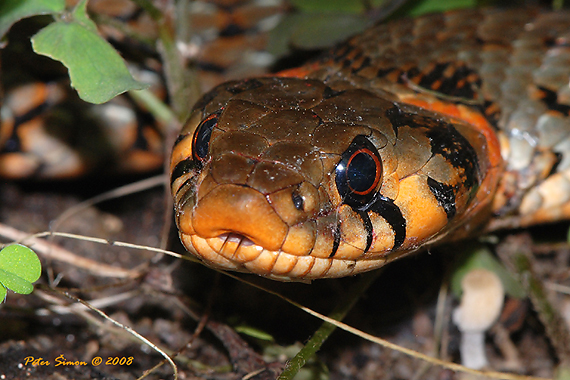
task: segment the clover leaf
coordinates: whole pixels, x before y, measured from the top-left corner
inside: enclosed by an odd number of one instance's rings
[[[13,244],[3,248],[0,252],[0,299],[3,303],[7,293],[7,289],[10,289],[16,293],[23,294],[30,294],[33,290],[33,282],[37,281],[41,274],[41,265],[38,257],[33,250],[25,246],[17,244]]]

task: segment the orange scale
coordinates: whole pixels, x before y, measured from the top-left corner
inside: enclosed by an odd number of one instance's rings
[[[426,177],[422,175],[413,175],[400,181],[399,196],[394,202],[402,211],[403,216],[406,220],[406,239],[403,245],[404,248],[408,248],[411,244],[416,245],[421,242],[428,239],[447,225],[447,216],[442,207],[438,204],[437,200],[429,188],[426,181]]]
[[[355,267],[357,261],[353,260],[333,260],[329,271],[327,272],[334,275],[328,277],[343,277],[348,276],[354,273]]]
[[[354,269],[354,273],[360,273],[365,272],[379,268],[385,265],[388,261],[387,259],[381,259],[367,260],[363,259],[356,262],[355,263]]]
[[[301,256],[303,257],[298,257],[294,267],[289,271],[288,276],[291,278],[303,278],[310,273],[314,265],[316,259],[311,256]]]
[[[297,262],[298,258],[299,257],[283,253],[280,253],[277,258],[275,262],[271,273],[275,275],[288,275],[293,269]]]
[[[254,260],[259,257],[262,253],[264,249],[260,246],[251,244],[247,245],[242,242],[237,248],[234,255],[234,260],[243,263],[249,262]]]
[[[205,239],[200,238],[195,235],[181,235],[181,240],[185,247],[193,247],[192,252],[196,254],[200,258],[211,266],[222,269],[231,270],[235,270],[239,269],[236,264],[225,258],[221,256],[209,246]]]
[[[238,242],[230,241],[226,240],[218,251],[219,254],[229,260],[235,261],[235,257],[239,244]]]
[[[331,269],[333,259],[323,258],[315,258],[314,263],[309,273],[305,277],[305,279],[316,279],[326,277],[326,273]]]
[[[272,273],[275,263],[278,257],[278,252],[264,250],[256,259],[246,263],[244,263],[244,267],[253,273],[261,275],[268,275]]]

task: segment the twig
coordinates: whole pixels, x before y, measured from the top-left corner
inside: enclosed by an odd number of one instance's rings
[[[126,278],[135,278],[141,275],[141,271],[138,270],[126,269],[109,265],[77,255],[55,244],[51,243],[39,238],[39,237],[52,235],[47,232],[40,235],[32,235],[1,223],[0,224],[0,236],[16,241],[24,243],[45,258],[67,263],[76,267],[84,269],[94,275],[103,277]],[[53,235],[65,235],[58,233]]]

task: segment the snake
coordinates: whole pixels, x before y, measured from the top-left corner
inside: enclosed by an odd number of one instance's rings
[[[570,12],[527,9],[474,9],[454,11],[382,23],[352,37],[304,65],[270,75],[222,83],[196,102],[171,151],[170,179],[179,236],[186,249],[211,268],[252,273],[281,281],[301,281],[357,275],[434,245],[472,237],[500,229],[524,227],[566,219],[570,216]]]

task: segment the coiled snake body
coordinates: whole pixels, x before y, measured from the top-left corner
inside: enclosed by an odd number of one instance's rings
[[[304,280],[351,275],[377,268],[397,258],[434,243],[471,236],[499,228],[525,226],[570,217],[570,13],[529,10],[484,10],[457,11],[380,25],[348,40],[319,59],[302,67],[273,76],[224,83],[205,95],[195,106],[172,151],[171,180],[180,237],[187,249],[212,267],[256,273],[281,280]]]

